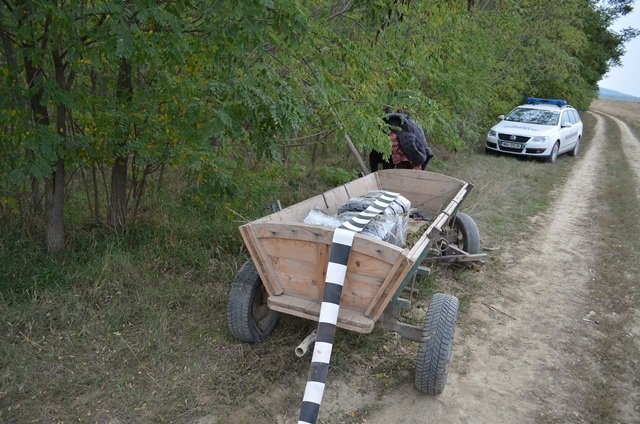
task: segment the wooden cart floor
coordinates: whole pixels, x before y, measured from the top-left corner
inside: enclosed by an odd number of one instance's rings
[[[276,296],[270,296],[268,300],[268,305],[270,309],[281,312],[312,320],[317,321],[320,311],[320,303],[293,296],[283,294]],[[363,315],[363,313],[350,310],[342,306],[339,311],[337,326],[345,329],[362,333],[370,333],[373,329],[375,324],[374,320]]]

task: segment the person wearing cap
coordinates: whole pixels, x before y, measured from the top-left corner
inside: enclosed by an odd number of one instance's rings
[[[424,170],[428,163],[434,155],[432,151],[427,144],[423,129],[412,120],[407,114],[398,112],[399,113],[388,113],[382,117],[389,128],[389,134],[391,145],[391,162],[385,162],[380,153],[376,152],[372,152],[370,156],[370,160],[372,171],[376,171],[381,162],[384,169],[391,168]]]

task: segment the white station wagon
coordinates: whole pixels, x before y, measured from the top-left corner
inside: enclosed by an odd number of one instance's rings
[[[559,154],[568,152],[573,156],[577,156],[583,131],[583,124],[577,111],[563,100],[535,98],[526,98],[525,104],[518,106],[505,116],[500,116],[501,121],[491,128],[486,138],[485,150],[489,151],[542,158],[550,162],[555,162]]]

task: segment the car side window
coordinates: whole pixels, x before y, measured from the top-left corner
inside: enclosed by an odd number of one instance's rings
[[[574,123],[578,123],[581,122],[580,116],[576,110],[573,110],[571,111],[574,118]]]
[[[563,126],[569,123],[573,124],[574,123],[571,114],[570,116],[570,111],[565,111],[562,113],[561,120],[561,125]]]

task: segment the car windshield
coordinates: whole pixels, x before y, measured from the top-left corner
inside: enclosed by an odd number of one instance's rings
[[[551,125],[549,126],[557,125],[559,118],[559,112],[547,110],[524,108],[516,108],[509,113],[505,118],[506,121],[519,122],[524,123],[544,125]]]

